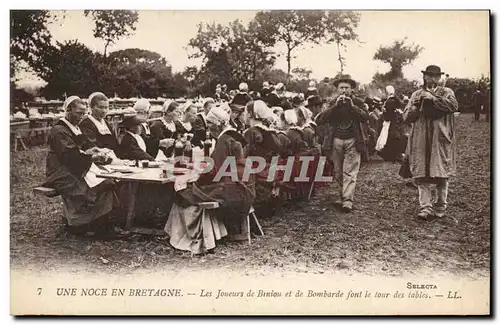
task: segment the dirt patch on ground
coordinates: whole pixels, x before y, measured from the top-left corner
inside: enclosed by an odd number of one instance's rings
[[[250,246],[245,243],[220,243],[213,254],[192,257],[190,253],[177,251],[170,247],[165,239],[136,236],[130,239],[106,242],[72,237],[62,230],[62,203],[60,198],[47,198],[33,195],[32,188],[44,182],[46,148],[33,148],[28,151],[11,153],[10,234],[12,267],[29,269],[82,268],[89,270],[118,271],[128,272],[139,269],[145,270],[158,268],[174,270],[201,268],[212,268],[234,270],[276,271],[322,273],[334,270],[347,273],[361,273],[369,275],[399,275],[419,272],[423,269],[469,276],[488,276],[490,263],[490,126],[485,122],[474,123],[472,115],[461,115],[457,119],[458,176],[452,180],[450,187],[448,217],[442,220],[427,222],[418,221],[415,217],[418,206],[418,193],[397,175],[400,166],[377,159],[363,166],[358,177],[355,199],[355,210],[349,214],[338,212],[333,205],[339,189],[333,184],[319,188],[310,202],[288,203],[283,218],[261,221],[266,236],[256,238]]]

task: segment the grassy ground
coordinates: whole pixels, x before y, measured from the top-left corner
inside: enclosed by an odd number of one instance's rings
[[[138,236],[131,239],[106,242],[72,237],[66,234],[61,226],[62,204],[60,198],[47,198],[33,195],[31,189],[44,181],[46,148],[34,148],[24,152],[11,153],[11,217],[11,260],[13,267],[42,269],[77,268],[96,270],[131,272],[138,269],[161,269],[179,271],[196,267],[225,269],[252,270],[263,272],[277,270],[316,273],[335,271],[353,273],[397,275],[423,272],[444,272],[471,276],[488,275],[490,259],[490,127],[483,121],[474,123],[471,115],[457,116],[458,175],[450,184],[448,217],[443,220],[423,222],[417,220],[418,196],[417,190],[407,186],[397,174],[400,166],[376,159],[361,168],[355,198],[355,210],[350,214],[341,214],[333,206],[338,190],[334,184],[321,188],[310,202],[297,203],[287,206],[284,217],[274,220],[261,220],[266,235],[253,240],[251,247],[244,243],[223,243],[217,247],[215,254],[191,257],[189,253],[174,250],[162,239]]]

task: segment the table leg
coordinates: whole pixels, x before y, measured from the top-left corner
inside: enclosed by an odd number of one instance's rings
[[[128,182],[128,189],[127,193],[129,200],[127,206],[126,228],[125,230],[130,230],[131,226],[132,228],[133,221],[135,217],[135,207],[136,199],[138,184],[135,182]]]

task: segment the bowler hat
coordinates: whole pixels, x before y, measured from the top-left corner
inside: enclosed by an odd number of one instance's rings
[[[442,75],[445,73],[443,72],[442,72],[440,67],[436,65],[431,65],[427,66],[425,71],[420,71],[424,74],[433,75]]]
[[[118,126],[126,128],[136,126],[142,123],[146,122],[146,119],[141,118],[135,115],[131,115],[133,116],[125,116],[123,120]]]
[[[356,86],[356,81],[352,79],[352,77],[348,74],[344,74],[346,75],[341,75],[336,78],[333,82],[333,84],[336,88],[340,82],[346,82],[350,84],[352,88],[355,88]]]

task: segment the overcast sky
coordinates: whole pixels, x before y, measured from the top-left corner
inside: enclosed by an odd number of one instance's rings
[[[363,44],[349,44],[345,54],[346,62],[345,71],[362,83],[369,83],[376,72],[387,72],[390,66],[372,59],[376,49],[381,45],[388,45],[399,39],[407,38],[409,43],[416,43],[424,48],[418,59],[404,69],[405,76],[410,79],[421,79],[421,72],[428,64],[437,64],[451,76],[475,78],[489,74],[489,13],[485,11],[413,11],[363,11],[357,31]],[[128,48],[139,48],[158,52],[168,60],[174,71],[182,71],[186,65],[200,65],[201,61],[188,58],[187,42],[196,35],[197,23],[214,21],[223,24],[239,19],[246,23],[254,17],[256,11],[139,11],[139,19],[136,32],[130,38],[121,40],[108,48],[108,52]],[[296,58],[292,60],[292,68],[299,67],[311,69],[313,78],[333,77],[340,69],[336,46],[324,44],[313,46],[309,45],[296,50]],[[83,11],[68,11],[64,20],[59,24],[54,24],[49,27],[55,41],[77,39],[93,50],[102,52],[105,44],[92,36],[93,21],[83,16]],[[286,59],[281,56],[275,66],[286,71]],[[33,83],[36,79],[23,75],[24,83]]]

